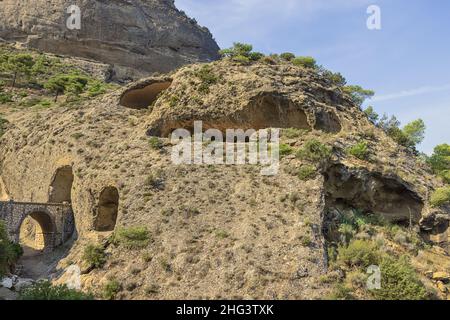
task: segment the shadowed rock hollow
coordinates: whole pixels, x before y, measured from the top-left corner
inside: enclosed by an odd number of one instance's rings
[[[187,298],[266,298],[311,299],[323,297],[329,287],[318,280],[327,270],[326,238],[323,231],[330,208],[355,208],[383,216],[394,222],[410,221],[422,227],[424,235],[448,237],[448,231],[435,217],[449,216],[448,208],[431,208],[428,199],[430,193],[441,185],[421,162],[370,123],[364,114],[341,89],[313,71],[285,63],[270,65],[259,63],[246,66],[224,60],[205,65],[197,64],[183,67],[170,75],[145,79],[73,108],[57,108],[24,113],[10,119],[11,124],[0,143],[0,169],[3,193],[16,200],[48,201],[50,185],[67,185],[71,175],[56,173],[63,168],[71,168],[73,175],[71,194],[78,239],[67,258],[58,265],[62,272],[71,262],[83,267],[82,253],[86,243],[105,243],[110,231],[122,227],[147,227],[152,238],[144,249],[131,249],[112,244],[107,245],[108,259],[104,267],[86,271],[82,276],[82,287],[99,293],[108,279],[117,279],[125,289],[116,298],[182,299]],[[192,130],[193,120],[202,120],[205,128],[234,129],[283,127],[281,141],[294,151],[282,158],[278,175],[267,177],[260,175],[260,166],[247,165],[233,166],[176,165],[171,162],[169,137],[172,129],[183,128]],[[294,155],[310,142],[318,140],[331,149],[333,155],[325,161],[311,161]],[[349,156],[344,150],[362,140],[367,141],[371,156],[368,162]],[[310,179],[299,179],[297,172],[303,165],[314,165],[316,170]],[[160,144],[149,143],[156,136]]]

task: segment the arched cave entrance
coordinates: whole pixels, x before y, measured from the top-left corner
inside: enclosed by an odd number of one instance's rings
[[[141,88],[136,88],[130,89],[123,94],[120,100],[120,105],[130,108],[137,109],[145,109],[152,105],[157,99],[159,95],[162,91],[167,90],[171,86],[172,82],[170,81],[165,81],[163,82],[158,82],[151,84],[145,86]]]
[[[305,111],[297,104],[288,98],[282,95],[270,93],[265,93],[253,97],[248,105],[243,109],[232,115],[223,118],[202,120],[202,128],[204,132],[210,129],[216,129],[221,131],[225,138],[225,133],[227,129],[241,129],[245,131],[252,129],[256,131],[263,129],[274,128],[279,128],[312,129]],[[148,130],[147,134],[151,136],[169,137],[174,130],[179,129],[185,129],[189,131],[193,134],[194,130],[194,120],[190,119],[189,120],[171,121],[164,122],[157,128],[152,128]]]
[[[26,216],[22,222],[20,226],[19,233],[19,242],[24,249],[40,250],[40,251],[44,250],[49,251],[53,249],[54,245],[55,227],[53,222],[51,218],[47,213],[43,212],[33,212]]]
[[[71,196],[72,186],[74,178],[71,166],[63,166],[65,167],[58,168],[54,175],[50,186],[49,195],[49,203],[61,203],[66,202],[71,203],[72,199]]]
[[[324,175],[325,181],[325,211],[323,227],[323,232],[326,240],[332,242],[336,239],[337,231],[339,227],[342,213],[348,210],[357,210],[366,214],[371,214],[380,216],[391,223],[403,225],[418,224],[422,216],[422,211],[424,207],[424,202],[415,192],[408,188],[407,183],[396,177],[392,176],[384,176],[380,173],[376,173],[361,169],[351,169],[341,165],[334,165],[328,169]]]
[[[108,231],[113,231],[116,223],[118,212],[119,198],[119,194],[117,188],[113,187],[106,187],[101,191],[98,205],[96,215],[94,219],[94,229],[101,232]]]

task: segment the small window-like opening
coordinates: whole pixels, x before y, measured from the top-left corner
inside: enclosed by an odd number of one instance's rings
[[[94,229],[97,231],[113,231],[115,227],[116,222],[118,213],[119,195],[118,190],[114,187],[107,187],[103,189],[100,195],[99,200],[97,211],[97,214],[94,220]]]
[[[120,100],[120,105],[130,108],[137,109],[145,109],[152,105],[157,99],[160,93],[165,90],[169,88],[172,82],[168,81],[164,82],[159,82],[148,85],[142,88],[131,89],[125,92],[122,96]]]
[[[72,186],[74,178],[72,171],[72,166],[63,166],[65,167],[58,168],[55,173],[52,180],[50,187],[49,194],[49,203],[61,203],[66,202],[71,203],[71,194]]]

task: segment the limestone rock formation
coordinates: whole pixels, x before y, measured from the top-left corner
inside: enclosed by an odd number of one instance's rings
[[[432,208],[429,204],[429,193],[443,185],[410,151],[398,145],[380,129],[375,127],[344,92],[314,71],[284,63],[271,65],[260,62],[248,66],[228,61],[219,61],[206,65],[195,64],[183,67],[173,74],[144,79],[75,107],[63,107],[30,112],[24,111],[8,118],[11,123],[0,142],[0,172],[7,198],[22,201],[48,202],[55,195],[72,202],[78,239],[60,268],[67,268],[69,262],[83,267],[83,248],[90,242],[102,243],[108,249],[108,260],[103,268],[89,268],[82,272],[82,287],[98,293],[109,279],[118,279],[126,289],[116,298],[272,298],[311,299],[323,297],[327,289],[319,280],[328,267],[326,244],[333,237],[332,225],[341,213],[354,207],[382,217],[394,223],[413,225],[427,238],[448,241],[448,220],[450,208],[446,207]],[[259,165],[176,165],[171,160],[170,130],[181,128],[192,130],[193,120],[203,120],[206,129],[282,127],[288,131],[282,133],[282,143],[297,151],[312,141],[319,141],[333,150],[327,161],[312,161],[298,157],[292,152],[281,159],[279,175],[269,177],[261,176]],[[145,249],[135,250],[110,244],[106,240],[114,229],[144,225],[150,231],[151,239]],[[350,156],[344,150],[362,140],[367,142],[370,158],[363,160]],[[303,166],[315,166],[309,179],[299,179],[298,172]]]
[[[66,8],[75,3],[67,0],[26,0],[22,1],[4,0],[0,3],[0,38],[11,41],[23,42],[28,46],[42,51],[91,59],[113,65],[118,79],[138,78],[157,72],[167,72],[185,64],[200,61],[216,60],[219,49],[208,30],[197,25],[195,21],[176,9],[173,0],[84,0],[75,2],[81,8],[81,29],[69,30],[65,24],[69,16]]]

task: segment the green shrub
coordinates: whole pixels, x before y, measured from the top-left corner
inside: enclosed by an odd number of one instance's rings
[[[321,73],[323,77],[329,80],[334,85],[342,87],[346,85],[346,80],[342,75],[341,73],[334,73],[328,70],[322,69]]]
[[[211,66],[206,64],[200,68],[200,69],[195,72],[195,76],[199,78],[201,81],[201,83],[198,90],[203,93],[209,93],[210,89],[209,90],[210,86],[215,84],[219,81],[219,77],[214,73]]]
[[[120,283],[116,280],[110,280],[104,285],[102,294],[104,299],[109,300],[113,300],[120,291],[121,291],[122,287]]]
[[[363,160],[367,160],[369,157],[369,151],[367,142],[363,141],[362,141],[347,149],[347,154],[351,155],[359,159]]]
[[[124,247],[128,249],[141,249],[147,247],[150,242],[151,238],[150,232],[148,231],[146,227],[131,227],[127,228],[120,228],[114,232],[113,237],[113,243]]]
[[[251,61],[258,61],[262,59],[262,58],[266,56],[262,53],[258,52],[251,52],[248,57]]]
[[[253,46],[249,44],[246,44],[237,42],[233,44],[233,47],[219,51],[220,54],[224,57],[228,57],[232,58],[238,56],[240,56],[249,57],[252,52],[253,48]]]
[[[318,161],[326,160],[330,158],[332,153],[332,149],[328,146],[321,143],[320,141],[314,139],[307,142],[304,147],[297,152],[297,157],[307,160],[315,162]]]
[[[316,60],[312,57],[306,56],[302,56],[300,57],[296,57],[296,58],[292,60],[292,63],[297,66],[300,66],[308,68],[316,68]]]
[[[243,65],[249,65],[251,61],[251,59],[250,58],[245,56],[239,55],[240,56],[236,56],[232,58],[233,61],[239,63]]]
[[[414,270],[406,256],[401,257],[400,259],[387,256],[382,260],[380,267],[381,271],[381,289],[376,289],[369,291],[375,299],[382,300],[422,300],[427,299],[427,292],[424,286],[419,279],[415,270]]]
[[[10,241],[8,235],[6,227],[4,222],[0,219],[0,279],[5,273],[9,272],[10,268],[14,265],[23,253],[22,248],[17,244]]]
[[[149,143],[152,149],[156,150],[160,150],[162,149],[164,145],[162,141],[157,137],[151,137],[149,141]]]
[[[343,240],[344,244],[348,244],[352,239],[357,232],[358,230],[355,226],[355,225],[347,223],[342,223],[339,227],[338,231]]]
[[[376,245],[373,242],[364,240],[352,240],[348,246],[340,246],[338,249],[338,254],[337,261],[340,265],[344,265],[350,267],[361,267],[366,268],[371,265],[375,265],[380,262],[381,256]]]
[[[281,53],[279,57],[283,60],[287,61],[291,61],[295,59],[296,57],[293,53],[287,52],[285,53]]]
[[[41,280],[30,286],[26,288],[20,292],[19,297],[22,300],[93,300],[93,296],[73,289],[69,289],[66,285],[52,285],[50,281],[46,280]]]
[[[445,183],[450,184],[450,170],[445,170],[441,172],[440,172],[439,176],[442,178]]]
[[[20,107],[21,106],[28,108],[33,107],[39,104],[42,100],[41,98],[35,97],[31,97],[27,99],[23,99],[20,103]]]
[[[291,128],[287,128],[282,130],[282,137],[284,137],[288,139],[292,139],[297,138],[303,135],[306,131],[301,129]]]
[[[58,74],[53,76],[44,84],[44,88],[48,90],[55,95],[55,103],[57,100],[58,96],[62,94],[67,93],[74,96],[77,96],[83,92],[86,88],[90,79],[86,76],[75,72],[68,74]]]
[[[82,255],[83,260],[87,262],[90,265],[95,268],[100,268],[106,263],[107,259],[107,255],[106,255],[104,247],[100,245],[90,244],[89,244],[84,248],[83,257]]]
[[[290,145],[286,144],[280,144],[279,147],[279,153],[280,157],[283,157],[289,155],[293,153],[293,149]]]
[[[4,103],[13,102],[12,97],[12,95],[8,93],[4,93],[0,92],[0,103]]]
[[[446,204],[450,204],[450,186],[446,186],[438,189],[431,195],[430,202],[433,207],[438,207]]]
[[[304,180],[309,180],[315,177],[317,172],[317,168],[313,166],[309,165],[304,165],[300,167],[298,174],[299,179]]]

